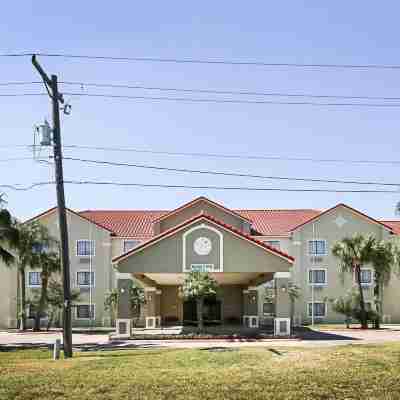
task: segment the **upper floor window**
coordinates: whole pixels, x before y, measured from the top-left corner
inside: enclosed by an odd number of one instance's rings
[[[270,302],[267,302],[263,303],[263,315],[270,316],[274,316],[275,314],[275,304]]]
[[[94,272],[86,271],[78,271],[77,274],[77,286],[82,287],[94,287],[95,278],[95,274]]]
[[[280,245],[280,241],[278,240],[268,240],[263,243],[267,244],[269,246],[273,247],[279,250],[280,250],[281,246]]]
[[[141,242],[140,240],[128,239],[130,240],[124,240],[123,245],[123,252],[125,253],[133,249],[138,246]]]
[[[315,303],[310,302],[309,304],[308,302],[308,316],[310,317],[314,316],[315,317],[325,317],[326,315],[326,303],[322,302],[313,302]]]
[[[30,271],[28,274],[28,286],[33,287],[40,287],[41,285],[41,273],[37,271]]]
[[[77,240],[76,245],[76,255],[85,257],[86,256],[94,256],[95,254],[95,242],[92,240]]]
[[[42,243],[34,243],[32,247],[32,252],[35,254],[39,254],[48,252],[49,249],[47,245]]]
[[[327,244],[325,240],[321,240],[319,239],[317,240],[309,240],[308,243],[308,251],[309,255],[316,255],[314,256],[321,255],[326,255],[327,253]]]
[[[314,269],[309,269],[308,274],[308,280],[310,285],[326,285],[327,283],[327,270],[322,268],[312,268]]]
[[[373,272],[371,268],[361,268],[360,271],[360,280],[361,284],[366,285],[368,285],[372,284],[373,276]]]

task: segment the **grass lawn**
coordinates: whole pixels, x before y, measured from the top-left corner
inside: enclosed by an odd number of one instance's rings
[[[0,399],[70,399],[89,400],[106,399],[214,399],[297,399],[400,399],[400,342],[378,346],[354,345],[315,349],[285,348],[280,350],[264,348],[251,348],[222,352],[212,352],[205,350],[133,350],[85,353],[76,353],[72,360],[52,361],[48,350],[22,350],[10,352],[0,352]]]

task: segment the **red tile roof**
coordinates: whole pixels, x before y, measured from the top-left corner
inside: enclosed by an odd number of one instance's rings
[[[168,213],[168,211],[120,210],[87,210],[79,213],[86,218],[106,227],[116,235],[123,237],[137,237],[145,239],[153,236],[152,225],[152,221]],[[321,211],[313,210],[296,209],[298,210],[235,210],[235,212],[252,221],[253,221],[253,229],[266,236],[283,236],[288,235],[292,228],[319,214]]]
[[[400,220],[382,220],[384,221],[380,221],[387,226],[389,226],[393,231],[396,235],[400,235]]]
[[[189,219],[178,225],[171,228],[148,240],[140,245],[129,251],[113,259],[112,262],[115,263],[155,243],[159,240],[173,233],[198,220],[204,219],[217,225],[231,232],[244,239],[254,243],[261,247],[268,252],[278,255],[284,258],[292,264],[295,258],[282,251],[266,244],[243,232],[231,226],[220,221],[214,217],[203,213],[201,213]]]

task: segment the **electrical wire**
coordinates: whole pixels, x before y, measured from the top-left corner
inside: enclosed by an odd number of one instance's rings
[[[400,160],[361,160],[339,159],[328,159],[297,157],[274,156],[258,155],[245,155],[231,154],[211,153],[189,152],[181,152],[163,151],[140,149],[125,147],[101,146],[93,146],[68,144],[63,146],[64,148],[73,149],[121,152],[129,152],[160,155],[192,157],[207,158],[235,159],[252,160],[293,161],[320,163],[333,163],[356,164],[368,164],[377,165],[381,164],[386,165],[400,165]]]
[[[365,185],[388,186],[400,187],[400,183],[390,183],[374,181],[345,180],[335,179],[306,178],[298,177],[267,176],[262,175],[239,173],[225,172],[210,170],[196,170],[184,168],[176,168],[139,164],[135,164],[124,162],[118,162],[98,160],[86,159],[70,157],[63,157],[64,160],[72,161],[76,161],[89,164],[113,166],[126,167],[130,167],[163,171],[183,173],[202,174],[223,176],[252,178],[272,180],[295,181],[305,182],[322,183],[348,184],[357,185]]]
[[[327,63],[299,63],[275,62],[275,63],[259,61],[240,61],[220,59],[175,58],[145,57],[110,56],[106,55],[94,55],[82,54],[60,53],[34,52],[22,52],[20,53],[10,53],[0,54],[0,57],[24,57],[36,55],[36,56],[71,59],[81,59],[103,61],[116,61],[139,62],[173,63],[180,64],[196,64],[219,65],[244,66],[273,67],[280,67],[322,69],[346,69],[365,70],[370,69],[375,70],[379,69],[388,70],[400,70],[400,65],[390,64],[349,64]]]

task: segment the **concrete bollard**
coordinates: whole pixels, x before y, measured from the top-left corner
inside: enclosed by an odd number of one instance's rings
[[[53,346],[53,360],[57,360],[60,359],[60,355],[61,341],[60,339],[56,339]]]

